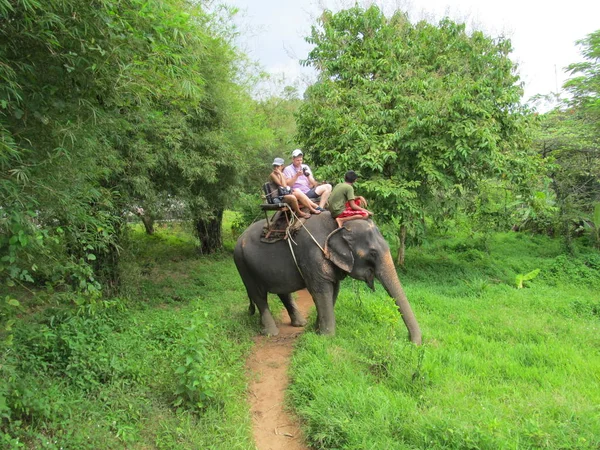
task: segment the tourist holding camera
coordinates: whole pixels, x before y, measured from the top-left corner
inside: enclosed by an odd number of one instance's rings
[[[308,208],[311,213],[319,215],[320,211],[316,209],[316,204],[298,190],[289,187],[286,179],[282,172],[284,161],[282,158],[275,158],[273,162],[273,170],[269,177],[271,182],[277,186],[278,190],[276,198],[281,198],[284,202],[289,204],[298,217],[303,218],[309,218],[310,214],[302,212],[300,209],[300,205]]]
[[[331,185],[326,183],[318,184],[313,176],[309,166],[303,163],[303,152],[299,149],[295,149],[292,153],[292,164],[286,167],[283,172],[287,179],[289,186],[300,191],[311,199],[321,198],[317,210],[322,211],[327,203],[327,201],[332,189]]]

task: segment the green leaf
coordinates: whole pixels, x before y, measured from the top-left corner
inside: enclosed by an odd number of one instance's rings
[[[528,281],[534,279],[540,273],[540,269],[536,269],[528,273],[523,276],[523,281]]]
[[[594,206],[593,220],[594,224],[596,230],[600,230],[600,203],[595,203]]]
[[[540,273],[540,269],[536,269],[526,274],[518,274],[515,279],[516,285],[518,289],[522,289],[524,286],[524,282],[533,280]]]

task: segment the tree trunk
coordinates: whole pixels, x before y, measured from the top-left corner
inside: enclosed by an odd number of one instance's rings
[[[149,235],[153,235],[154,231],[154,221],[152,217],[148,215],[140,215],[140,217],[144,225],[147,234]]]
[[[199,250],[201,254],[211,254],[223,249],[222,231],[221,230],[222,226],[223,210],[221,209],[214,212],[214,214],[210,217],[204,217],[196,219],[196,229],[197,235],[200,241],[200,246]]]
[[[400,229],[399,240],[399,244],[397,258],[396,262],[398,266],[404,267],[405,259],[405,251],[406,231],[406,227],[405,225],[401,225]]]
[[[574,253],[574,247],[572,239],[569,216],[571,212],[568,203],[567,195],[563,195],[561,187],[554,177],[552,175],[552,185],[556,195],[558,206],[559,204],[559,221],[561,225],[561,231],[563,238],[563,244],[566,252],[572,256]]]

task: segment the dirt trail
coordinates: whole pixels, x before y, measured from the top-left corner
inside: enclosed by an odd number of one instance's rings
[[[256,336],[255,341],[255,347],[246,364],[250,376],[249,393],[255,443],[258,450],[310,450],[304,443],[297,418],[284,409],[284,394],[289,382],[287,372],[295,339],[303,332],[303,328],[292,327],[286,310],[284,309],[278,325],[281,333],[275,337]],[[312,298],[306,290],[298,291],[296,302],[299,309],[306,317],[310,308],[313,304]]]

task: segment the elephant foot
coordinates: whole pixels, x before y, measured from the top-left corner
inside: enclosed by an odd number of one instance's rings
[[[307,321],[305,318],[301,317],[295,317],[291,319],[291,325],[294,327],[304,327],[307,325]]]
[[[317,324],[315,331],[317,334],[324,335],[334,336],[335,334],[335,325],[331,325],[327,326]]]
[[[277,336],[279,333],[279,329],[276,327],[272,328],[263,328],[260,333],[266,336]]]

